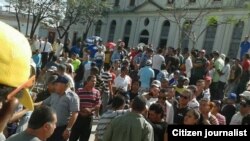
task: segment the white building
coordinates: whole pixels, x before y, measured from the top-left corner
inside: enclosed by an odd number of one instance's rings
[[[239,45],[243,38],[250,33],[249,19],[248,14],[250,10],[246,8],[249,0],[174,0],[106,0],[115,5],[111,13],[106,17],[97,22],[90,30],[89,35],[97,35],[103,37],[104,41],[112,41],[116,42],[118,39],[122,39],[127,43],[128,47],[136,46],[139,42],[151,43],[155,46],[169,46],[178,47],[179,37],[179,32],[178,24],[172,22],[173,16],[169,10],[175,1],[177,9],[177,14],[185,4],[189,3],[188,14],[190,18],[194,17],[199,13],[199,9],[200,2],[210,2],[204,9],[208,12],[205,16],[203,16],[199,25],[194,24],[191,30],[196,33],[200,33],[204,30],[196,43],[196,49],[205,48],[209,53],[213,50],[217,50],[231,57],[236,57],[239,53]],[[219,23],[225,23],[208,27],[208,18],[212,16],[216,16]],[[193,46],[191,40],[185,39],[182,47],[187,47],[192,48]],[[237,22],[223,22],[232,18],[239,21]],[[186,21],[181,20],[181,24]],[[73,29],[75,32],[80,30]]]

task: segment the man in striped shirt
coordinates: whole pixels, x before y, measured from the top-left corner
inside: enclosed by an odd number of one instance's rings
[[[102,98],[102,113],[103,113],[107,110],[107,106],[110,98],[112,98],[113,94],[112,87],[112,74],[110,72],[110,68],[111,68],[110,64],[106,64],[104,70],[106,71],[102,73],[101,76],[102,79],[104,83],[105,88],[104,89],[104,94],[103,92],[101,96]]]
[[[112,109],[109,110],[102,115],[97,125],[96,132],[96,141],[102,141],[105,130],[106,132],[107,127],[114,118],[121,115],[125,115],[124,114],[129,112],[131,110],[123,110],[123,109],[125,105],[125,99],[121,96],[116,96],[113,98],[112,105]]]
[[[77,93],[80,99],[80,111],[77,119],[72,129],[71,135],[69,141],[77,141],[80,137],[80,141],[88,141],[91,133],[93,116],[94,112],[96,112],[100,107],[101,103],[100,92],[96,89],[94,88],[96,83],[96,76],[94,75],[90,75],[87,79],[85,86],[82,88],[78,89]]]

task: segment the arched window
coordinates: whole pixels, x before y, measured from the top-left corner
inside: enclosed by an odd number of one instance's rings
[[[192,23],[193,25],[192,21],[188,21],[190,20],[186,21],[185,21],[182,28],[181,39],[181,47],[184,48],[188,48],[189,42],[189,37],[191,33],[192,27]]]
[[[114,7],[118,7],[120,2],[120,0],[115,0],[114,5]]]
[[[139,43],[143,43],[148,44],[149,36],[149,32],[147,30],[143,30],[140,35]]]
[[[130,0],[129,6],[135,6],[135,0]]]
[[[160,36],[159,46],[157,47],[165,47],[167,44],[169,32],[170,27],[170,23],[167,19],[166,22],[165,20],[162,26],[162,28]]]
[[[116,22],[117,21],[113,20],[110,25],[109,33],[108,40],[108,41],[112,42],[114,40],[114,36],[116,27]]]
[[[129,20],[128,20],[125,25],[124,34],[124,39],[123,39],[125,43],[125,45],[128,45],[130,37],[131,30],[132,24],[133,23]]]
[[[203,45],[203,49],[205,49],[207,54],[213,53],[212,52],[213,48],[216,34],[217,28],[217,24],[213,24],[215,25],[208,25],[207,30],[206,28],[206,32],[205,39]]]
[[[95,34],[96,36],[100,36],[102,27],[102,21],[100,20],[96,23]]]
[[[233,33],[229,49],[227,56],[230,58],[236,58],[239,50],[239,46],[240,44],[243,31],[244,26],[244,22],[242,21],[241,21],[237,23],[234,27]]]

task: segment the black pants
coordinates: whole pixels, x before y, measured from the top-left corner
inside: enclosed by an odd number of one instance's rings
[[[66,141],[63,139],[63,135],[62,137],[64,130],[65,132],[65,130],[67,126],[65,125],[66,126],[62,126],[56,127],[56,128],[50,138],[47,139],[47,141]]]
[[[221,100],[218,93],[218,86],[219,82],[212,82],[210,87],[211,99],[212,100]]]
[[[91,134],[93,118],[91,117],[84,117],[80,115],[78,115],[78,117],[73,127],[72,126],[72,130],[70,136],[69,141],[77,141],[79,138],[79,141],[89,141],[90,134]]]
[[[41,68],[45,68],[43,67],[47,64],[48,60],[48,57],[49,53],[47,52],[42,52],[41,54],[41,58],[42,64]]]
[[[219,81],[218,84],[217,93],[218,91],[218,96],[219,100],[223,100],[224,96],[224,92],[226,83]]]
[[[49,56],[48,61],[52,61],[53,55],[54,57],[55,52],[51,51],[49,54]]]

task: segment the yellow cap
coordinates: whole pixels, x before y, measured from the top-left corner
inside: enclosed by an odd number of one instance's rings
[[[26,82],[29,78],[30,74],[31,50],[30,46],[26,38],[18,31],[12,27],[0,21],[0,54],[1,52],[0,59],[0,84],[1,84],[13,87],[17,87],[21,85]],[[33,110],[33,103],[31,98],[27,90],[26,89],[24,93],[19,99],[20,103],[24,105],[27,109]]]

